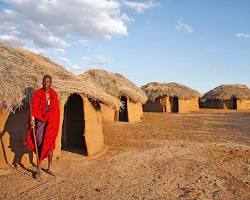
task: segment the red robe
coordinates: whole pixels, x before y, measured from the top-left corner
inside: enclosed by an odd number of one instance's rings
[[[56,91],[51,88],[49,90],[50,101],[49,110],[50,111],[46,112],[46,94],[45,90],[43,88],[36,90],[33,95],[31,102],[31,111],[32,111],[31,115],[35,117],[37,119],[43,122],[47,122],[47,127],[46,125],[44,136],[41,153],[39,160],[39,162],[40,162],[49,156],[50,152],[52,152],[55,148],[55,141],[58,133],[59,125],[60,112],[59,107],[58,96],[56,92]],[[25,143],[28,149],[35,151],[35,147],[33,137],[32,131],[32,127],[30,127],[28,131],[27,137]]]

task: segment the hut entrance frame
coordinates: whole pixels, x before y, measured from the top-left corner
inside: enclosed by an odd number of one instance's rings
[[[122,102],[123,106],[123,108],[120,108],[119,113],[119,121],[128,122],[128,108],[127,101],[128,103],[127,98],[126,96],[121,96],[120,101]]]
[[[232,105],[233,103],[232,107],[233,106],[232,108],[237,110],[237,98],[234,97],[232,100]]]
[[[174,96],[175,97],[169,97],[171,108],[171,112],[178,113],[179,111],[179,101],[178,97]]]
[[[77,94],[71,94],[73,95],[69,96],[67,101],[64,107],[64,118],[63,122],[62,141],[62,149],[66,150],[67,151],[75,152],[80,154],[87,155],[87,151],[84,133],[85,126],[84,113],[83,100],[81,96]]]

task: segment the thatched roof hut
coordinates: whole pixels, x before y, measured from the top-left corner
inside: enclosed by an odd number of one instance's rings
[[[119,99],[122,96],[127,96],[131,101],[144,103],[147,101],[147,97],[143,91],[137,86],[129,80],[122,75],[121,74],[109,72],[102,69],[91,69],[79,75],[81,77],[88,81],[86,82],[94,83],[97,87],[101,87],[105,92]]]
[[[148,101],[147,102],[144,106],[144,111],[147,112],[183,112],[181,113],[187,112],[199,110],[198,99],[200,95],[199,92],[188,87],[177,83],[165,83],[151,82],[141,87],[148,97]]]
[[[119,119],[122,121],[139,121],[142,115],[142,104],[147,101],[147,96],[142,90],[129,80],[123,76],[117,73],[110,72],[100,69],[94,69],[84,72],[78,76],[82,78],[88,83],[93,83],[96,87],[101,88],[107,93],[117,99],[117,101],[122,103],[121,109],[119,114],[115,114],[114,111],[108,109],[103,107],[103,119],[107,121],[115,121]],[[110,112],[109,117],[105,117],[105,113]],[[120,119],[123,114],[125,115],[125,119]]]
[[[233,98],[244,100],[250,99],[250,90],[246,85],[236,84],[223,84],[225,85],[221,85],[209,91],[202,96],[202,99],[206,99],[223,100],[229,100]]]
[[[96,156],[105,149],[102,127],[102,123],[99,102],[115,108],[120,107],[115,98],[108,94],[103,90],[90,83],[84,83],[83,79],[66,70],[65,68],[55,63],[48,58],[20,49],[12,48],[0,43],[0,132],[0,136],[2,144],[0,148],[0,166],[7,164],[28,164],[30,161],[28,154],[30,154],[23,144],[29,124],[29,107],[26,107],[35,89],[41,87],[42,79],[45,74],[50,74],[53,79],[53,86],[59,94],[60,118],[60,122],[58,136],[56,142],[56,148],[54,152],[55,157],[59,156],[61,152],[61,146],[72,147],[77,143],[84,154],[90,156]]]
[[[172,82],[170,83],[165,83],[151,82],[141,87],[148,97],[148,99],[154,101],[156,98],[166,96],[173,97],[177,97],[181,99],[189,99],[200,96],[200,94],[199,92],[188,87],[187,86]]]
[[[96,88],[95,85],[90,82],[82,84],[81,81],[84,81],[79,77],[68,71],[63,67],[55,63],[48,58],[43,56],[34,54],[25,50],[12,48],[0,43],[0,81],[1,85],[0,92],[0,108],[4,107],[11,110],[16,107],[20,107],[23,103],[28,101],[34,89],[41,87],[42,77],[46,74],[50,74],[53,78],[53,86],[59,94],[60,98],[66,97],[73,93],[85,94],[87,96],[95,100],[100,101],[110,106],[117,107],[119,106],[113,97],[109,95],[99,88]]]
[[[246,85],[236,84],[225,84],[217,87],[209,91],[203,95],[200,101],[200,107],[205,108],[211,108],[228,109],[245,110],[250,109],[250,90]]]

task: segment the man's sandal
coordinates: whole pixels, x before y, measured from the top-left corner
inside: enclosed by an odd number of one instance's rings
[[[42,181],[43,180],[41,175],[41,171],[36,171],[35,173],[35,177],[38,181]]]

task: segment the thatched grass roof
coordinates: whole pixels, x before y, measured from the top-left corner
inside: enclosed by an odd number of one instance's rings
[[[108,105],[113,107],[118,108],[119,104],[117,103],[115,98],[109,95],[99,88],[96,88],[94,84],[88,83],[82,83],[80,78],[74,74],[68,71],[63,67],[55,63],[48,58],[43,56],[32,53],[25,50],[12,48],[0,43],[0,109],[4,108],[8,109],[12,111],[17,107],[24,105],[29,101],[35,88],[41,87],[42,77],[46,74],[50,74],[53,79],[53,86],[59,94],[59,98],[66,98],[71,94],[76,93],[83,94],[95,100],[100,101]]]
[[[189,99],[200,96],[199,92],[188,87],[177,83],[172,82],[170,83],[165,83],[151,82],[141,87],[148,97],[149,100],[154,101],[155,101],[156,98],[161,97],[169,96],[170,97],[177,97],[181,99]]]
[[[250,99],[250,90],[246,85],[234,84],[223,84],[225,85],[221,85],[209,91],[202,96],[202,100],[210,99],[211,100],[228,100],[234,98],[240,99],[243,100]]]
[[[79,75],[82,78],[88,82],[90,82],[103,89],[104,91],[118,99],[122,96],[126,96],[128,98],[133,102],[139,102],[144,103],[147,101],[147,97],[143,91],[133,83],[129,80],[123,76],[117,73],[114,73],[110,72],[100,69],[93,69],[85,72]]]

